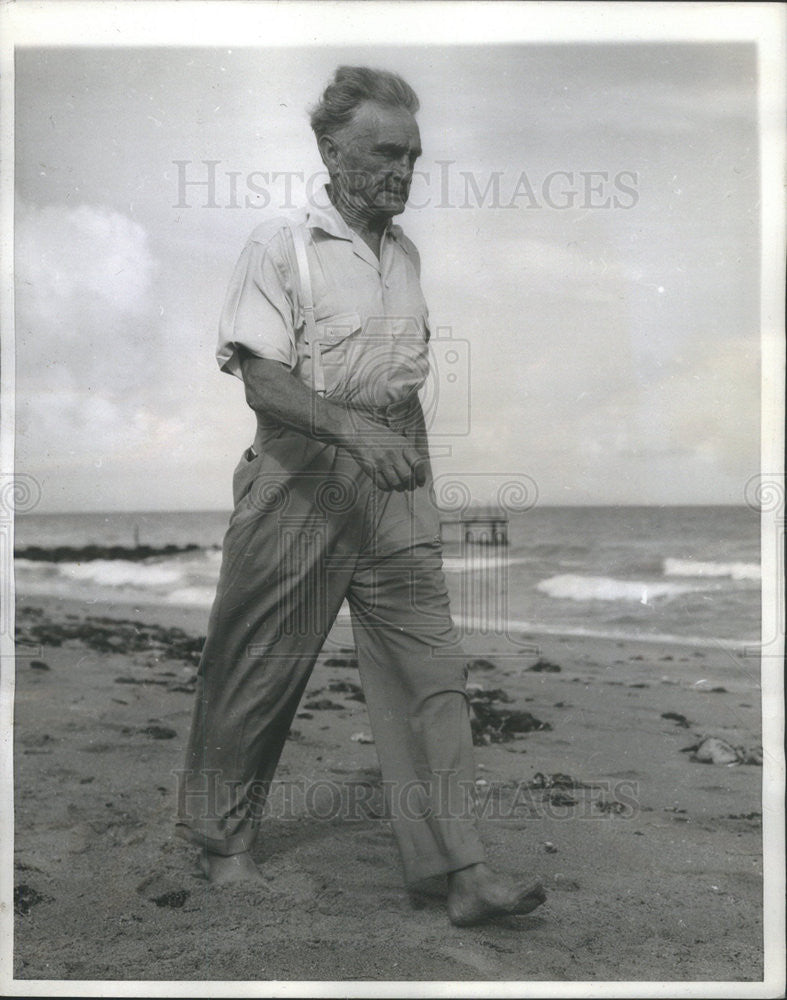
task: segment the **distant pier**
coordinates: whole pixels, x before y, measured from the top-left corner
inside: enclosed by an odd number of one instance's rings
[[[462,512],[459,516],[451,516],[441,517],[440,522],[441,535],[445,541],[445,528],[459,526],[460,538],[467,544],[502,546],[508,546],[508,515],[497,507],[475,507]]]

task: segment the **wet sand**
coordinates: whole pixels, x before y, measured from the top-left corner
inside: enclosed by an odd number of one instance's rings
[[[746,755],[760,744],[759,661],[721,649],[572,637],[476,638],[466,644],[474,661],[469,680],[475,712],[481,830],[495,867],[545,881],[549,899],[536,913],[470,929],[455,929],[446,917],[440,879],[414,894],[404,890],[389,825],[372,810],[338,808],[338,801],[375,804],[379,791],[379,771],[346,629],[335,630],[314,672],[277,776],[297,792],[266,821],[255,854],[266,879],[261,888],[214,888],[200,874],[195,850],[173,833],[175,771],[181,767],[192,707],[195,668],[206,612],[150,606],[122,607],[33,598],[19,602],[17,629],[20,640],[15,703],[15,976],[20,979],[175,980],[757,981],[762,978],[762,768],[755,763],[703,764],[687,749],[714,735]]]

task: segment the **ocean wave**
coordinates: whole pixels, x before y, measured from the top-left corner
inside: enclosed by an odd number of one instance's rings
[[[759,581],[761,577],[761,568],[757,563],[737,562],[700,562],[692,560],[673,558],[666,558],[663,562],[663,575],[668,576],[693,577],[728,577],[734,580],[750,580]]]
[[[180,588],[167,595],[165,603],[178,606],[203,607],[211,607],[216,593],[216,587],[204,587],[194,586]]]
[[[524,632],[523,640],[528,643],[531,637],[543,635],[624,641],[629,641],[723,649],[746,655],[744,651],[747,647],[754,649],[760,646],[760,637],[742,638],[735,640],[708,635],[704,636],[684,635],[673,633],[650,632],[639,629],[626,630],[565,625],[515,619],[509,619],[501,623],[472,616],[452,615],[454,624],[472,634],[504,633],[510,636],[513,631]]]
[[[671,597],[696,590],[696,586],[689,584],[657,583],[592,576],[582,576],[571,574],[562,574],[540,581],[536,589],[552,598],[579,601],[635,601],[644,605],[654,599]]]
[[[152,588],[176,584],[182,580],[183,574],[181,569],[170,564],[149,564],[132,562],[121,560],[98,560],[88,563],[58,563],[59,572],[66,578],[84,583],[90,583],[108,587],[129,587]]]
[[[465,571],[478,572],[493,569],[500,570],[511,566],[532,563],[532,559],[528,557],[517,557],[508,555],[505,549],[491,547],[483,549],[474,550],[465,556],[442,556],[443,571],[456,573]]]
[[[15,579],[17,591],[22,594],[48,595],[93,600],[114,600],[194,606],[211,606],[219,573],[220,553],[206,552],[194,557],[137,562],[120,559],[54,563],[19,559],[15,561]]]

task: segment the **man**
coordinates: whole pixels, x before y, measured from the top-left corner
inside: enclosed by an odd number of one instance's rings
[[[215,883],[260,878],[250,853],[262,804],[311,669],[345,597],[350,605],[359,669],[385,784],[391,789],[391,819],[408,884],[446,873],[449,917],[457,925],[470,925],[501,913],[527,913],[544,900],[543,888],[510,884],[489,871],[471,812],[462,806],[475,775],[465,687],[466,661],[453,630],[442,571],[438,516],[433,497],[424,423],[417,392],[426,378],[428,329],[416,248],[390,220],[404,211],[420,146],[417,96],[399,76],[364,68],[341,67],[310,118],[330,179],[325,208],[311,208],[302,222],[276,219],[255,229],[236,269],[223,311],[218,355],[221,368],[243,378],[247,402],[257,415],[257,436],[234,474],[235,507],[225,540],[221,574],[200,669],[200,682],[180,800],[179,831],[202,848],[205,873]],[[402,809],[400,790],[417,791]]]

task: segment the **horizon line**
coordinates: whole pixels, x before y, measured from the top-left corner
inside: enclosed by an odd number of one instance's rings
[[[718,501],[623,502],[610,501],[606,502],[540,503],[521,511],[509,510],[503,507],[498,508],[505,514],[527,514],[537,510],[555,509],[662,508],[700,508],[704,507],[749,509],[754,513],[762,513],[744,501],[738,503]],[[64,510],[35,510],[15,512],[15,517],[26,517],[31,515],[48,516],[103,514],[135,514],[142,515],[157,514],[212,513],[231,514],[233,509],[231,505],[224,507],[128,508],[76,508]],[[492,505],[479,502],[468,506],[467,510],[490,509]],[[437,507],[441,513],[456,513],[453,508]]]

